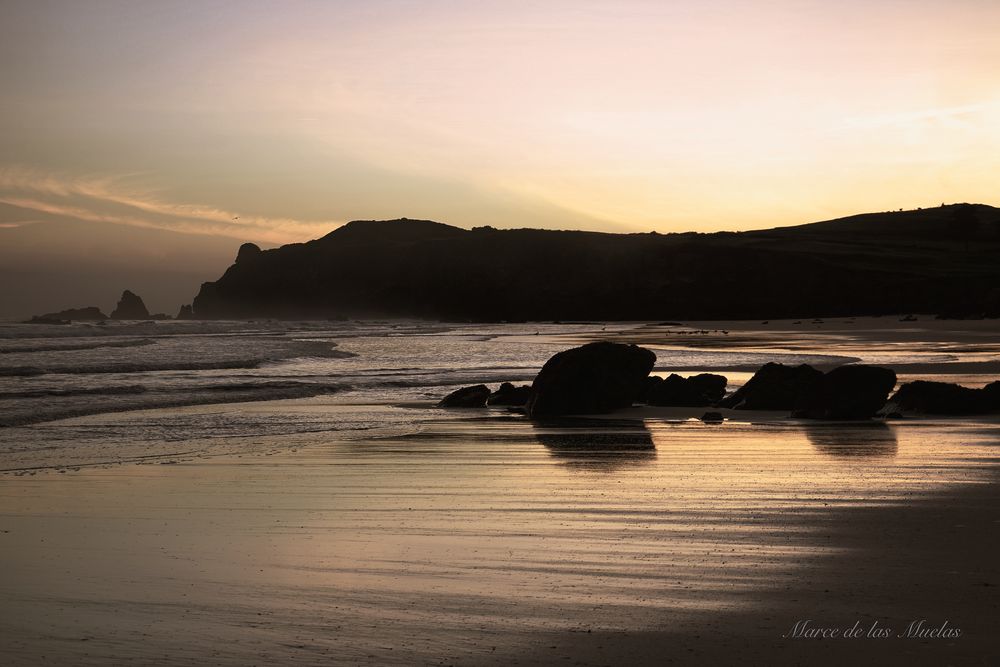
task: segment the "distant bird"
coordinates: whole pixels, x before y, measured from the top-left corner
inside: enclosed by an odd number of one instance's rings
[[[234,221],[239,219],[239,216],[235,216],[233,219]]]

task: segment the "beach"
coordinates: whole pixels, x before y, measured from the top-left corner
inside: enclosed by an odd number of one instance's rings
[[[204,0],[196,2],[0,0],[0,667],[285,667],[666,667],[1000,666],[1000,100],[1000,1],[596,1]]]
[[[739,333],[736,323],[686,325],[687,335],[657,324],[579,325],[573,331],[460,327],[408,332],[413,341],[340,336],[334,349],[359,356],[307,362],[294,356],[238,374],[303,375],[303,364],[371,364],[395,382],[362,389],[331,372],[323,383],[354,385],[353,390],[263,401],[194,404],[92,414],[1,429],[6,473],[0,477],[0,654],[8,664],[637,664],[730,664],[738,653],[742,664],[992,664],[998,651],[991,629],[996,615],[1000,422],[993,419],[914,418],[891,422],[837,423],[791,420],[783,413],[726,411],[724,424],[704,424],[688,409],[638,407],[608,415],[532,422],[505,409],[434,410],[432,398],[461,383],[513,374],[575,341],[613,336],[649,345],[658,352],[657,372],[730,368],[734,383],[758,357],[891,359],[924,374],[964,378],[969,385],[984,384],[987,376],[947,366],[968,359],[987,362],[999,341],[987,328],[968,327],[967,340],[938,332],[956,322],[888,325],[886,332],[854,323],[852,336],[820,329],[785,335],[744,334],[749,344],[709,342]],[[373,362],[374,351],[427,349],[431,358],[462,340],[485,356],[428,381],[427,363],[399,385],[402,363]],[[891,637],[823,638],[783,637],[804,619],[822,628],[892,628]],[[921,619],[926,627],[960,628],[960,637],[897,637]],[[214,381],[204,375],[183,380],[204,385]]]

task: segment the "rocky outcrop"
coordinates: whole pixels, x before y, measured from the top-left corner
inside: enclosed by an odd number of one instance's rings
[[[180,320],[191,320],[195,319],[192,305],[188,304],[181,306],[175,319]]]
[[[720,403],[719,407],[749,410],[792,410],[796,408],[798,399],[824,377],[822,372],[806,364],[794,367],[776,363],[768,363],[756,372],[746,384]]]
[[[526,407],[530,418],[558,415],[603,413],[630,406],[642,395],[647,377],[655,362],[656,356],[652,351],[637,346],[606,342],[596,342],[558,353],[546,362],[532,384],[533,394]]]
[[[719,403],[719,407],[750,410],[790,410],[795,417],[817,419],[869,419],[882,408],[896,381],[895,373],[889,369],[871,366],[851,365],[836,368],[826,374],[806,364],[794,367],[776,363],[768,363],[756,372],[744,386]]]
[[[261,254],[262,250],[256,244],[247,242],[241,245],[237,254],[236,263],[245,263],[255,258]]]
[[[902,385],[880,412],[883,414],[902,413],[949,415],[963,415],[986,414],[1000,412],[1000,382],[994,382],[981,389],[968,388],[957,384],[928,381],[915,381]]]
[[[506,382],[501,384],[498,390],[490,394],[486,405],[520,407],[525,406],[529,401],[532,394],[532,390],[530,386],[514,386],[512,383]]]
[[[50,320],[84,320],[88,321],[93,320],[103,320],[108,319],[108,316],[101,312],[99,308],[91,306],[91,307],[72,309],[68,309],[54,313],[34,316],[31,321]]]
[[[487,386],[481,384],[473,386],[461,388],[449,394],[440,401],[436,406],[440,408],[481,408],[486,406],[486,403],[491,393]]]
[[[714,234],[616,234],[528,229],[457,228],[424,220],[354,221],[317,240],[262,251],[244,245],[233,264],[215,281],[204,284],[193,305],[199,318],[249,318],[410,317],[472,321],[748,319],[765,320],[787,317],[941,312],[945,310],[990,314],[1000,308],[1000,262],[984,262],[979,259],[1000,252],[1000,208],[976,207],[980,221],[968,253],[949,237],[953,207],[870,215],[780,229]]]
[[[654,376],[647,377],[645,391],[645,402],[650,405],[657,406],[686,407],[702,407],[715,405],[724,398],[728,378],[720,375],[704,373],[687,378],[672,374],[665,379]]]
[[[129,290],[125,290],[122,295],[115,309],[111,315],[111,319],[122,320],[128,320],[149,319],[149,313],[141,298]]]
[[[808,384],[798,399],[792,416],[800,418],[859,420],[870,419],[885,405],[887,397],[896,385],[896,375],[891,369],[862,365],[847,365],[833,369],[814,382]]]

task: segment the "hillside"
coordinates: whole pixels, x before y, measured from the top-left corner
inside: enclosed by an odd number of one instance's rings
[[[1000,309],[1000,209],[982,205],[959,204],[932,209],[863,215],[800,226],[740,233],[618,234],[573,231],[462,229],[429,221],[354,221],[317,240],[263,251],[247,245],[220,280],[204,284],[194,302],[196,315],[204,318],[401,316],[469,320],[733,318],[801,317],[919,312],[996,315]]]

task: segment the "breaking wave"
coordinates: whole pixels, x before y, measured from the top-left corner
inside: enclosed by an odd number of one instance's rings
[[[6,392],[0,394],[0,427],[22,426],[36,423],[103,413],[209,404],[247,402],[302,398],[345,391],[351,387],[338,383],[279,381],[251,382],[178,387],[169,390],[148,388],[137,385],[64,390],[50,390],[46,389]]]

